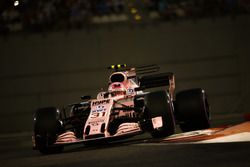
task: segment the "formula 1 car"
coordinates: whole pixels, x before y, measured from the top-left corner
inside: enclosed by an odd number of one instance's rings
[[[210,128],[210,119],[209,106],[206,95],[204,90],[200,88],[182,91],[175,95],[175,78],[174,74],[170,72],[164,73],[158,73],[159,67],[155,65],[144,66],[135,68],[128,68],[124,65],[117,64],[110,67],[112,72],[109,78],[108,89],[98,93],[94,100],[89,96],[82,96],[80,102],[68,105],[61,110],[55,107],[51,107],[41,108],[36,111],[34,115],[34,133],[32,137],[33,148],[44,154],[60,152],[65,145],[82,142],[86,145],[96,143],[103,141],[111,141],[132,136],[146,132],[150,132],[153,138],[160,138],[169,136],[175,133],[176,124],[183,132],[195,130]]]

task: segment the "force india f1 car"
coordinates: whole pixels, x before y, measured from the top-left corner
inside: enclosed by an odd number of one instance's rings
[[[69,105],[61,110],[54,107],[39,108],[34,115],[34,133],[32,137],[33,144],[33,148],[43,153],[53,153],[62,151],[65,145],[82,142],[87,145],[92,142],[98,143],[100,141],[107,140],[111,141],[131,136],[145,132],[150,132],[153,138],[160,138],[169,136],[175,133],[176,124],[183,132],[195,130],[210,128],[209,107],[206,95],[204,90],[200,88],[182,91],[175,95],[175,77],[173,73],[157,73],[160,67],[153,65],[134,68],[127,68],[126,65],[114,65],[110,67],[113,71],[109,78],[108,86],[108,90],[97,94],[97,98],[93,99],[89,96],[85,96],[81,97],[81,102]]]

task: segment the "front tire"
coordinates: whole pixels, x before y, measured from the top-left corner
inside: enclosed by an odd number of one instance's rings
[[[161,128],[153,129],[151,132],[152,137],[157,138],[159,138],[169,136],[175,133],[175,124],[173,112],[173,107],[172,102],[167,92],[163,91],[156,91],[158,92],[153,92],[145,96],[145,105],[146,109],[145,109],[150,119],[157,117],[162,117],[162,122],[163,126]]]
[[[63,126],[60,120],[60,114],[58,109],[54,107],[48,107],[46,108],[41,108],[36,111],[34,117],[34,129],[35,145],[36,149],[38,149],[41,153],[45,154],[58,153],[62,151],[63,150],[63,146],[55,146],[51,147],[55,142],[57,138],[57,136],[63,133]]]

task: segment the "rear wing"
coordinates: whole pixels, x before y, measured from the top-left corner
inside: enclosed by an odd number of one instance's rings
[[[173,73],[169,72],[165,73],[161,73],[149,75],[147,75],[139,77],[138,82],[139,80],[139,85],[140,87],[136,89],[138,90],[142,90],[152,88],[160,87],[164,86],[168,86],[169,87],[168,90],[171,98],[175,97],[174,96],[175,86],[175,77]]]
[[[141,88],[144,89],[157,87],[164,86],[168,86],[170,85],[170,81],[174,76],[174,74],[169,72],[167,73],[162,73],[150,75],[143,76],[139,78],[139,83]]]
[[[160,67],[156,65],[148,65],[144,66],[140,66],[135,68],[136,70],[136,74],[138,75],[142,75],[154,73],[159,71],[160,69]]]

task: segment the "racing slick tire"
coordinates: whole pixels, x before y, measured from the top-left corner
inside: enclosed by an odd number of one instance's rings
[[[145,98],[145,102],[146,112],[148,113],[149,117],[151,120],[157,117],[161,117],[162,119],[162,127],[161,127],[154,129],[151,121],[152,130],[151,133],[152,137],[156,138],[160,138],[164,137],[169,136],[175,133],[175,122],[173,112],[173,105],[171,100],[170,97],[166,91],[157,91],[146,95]]]
[[[194,89],[182,91],[176,94],[175,109],[175,111],[176,117],[179,123],[180,129],[184,132],[198,130],[210,128],[210,114],[208,101],[204,90],[200,88],[196,88],[198,89]]]
[[[60,120],[60,114],[58,109],[54,107],[48,107],[46,108],[41,108],[36,111],[34,117],[34,130],[35,148],[38,149],[41,153],[45,154],[58,153],[62,151],[63,150],[63,146],[52,146],[55,142],[59,134],[63,133],[64,129],[62,124]]]

